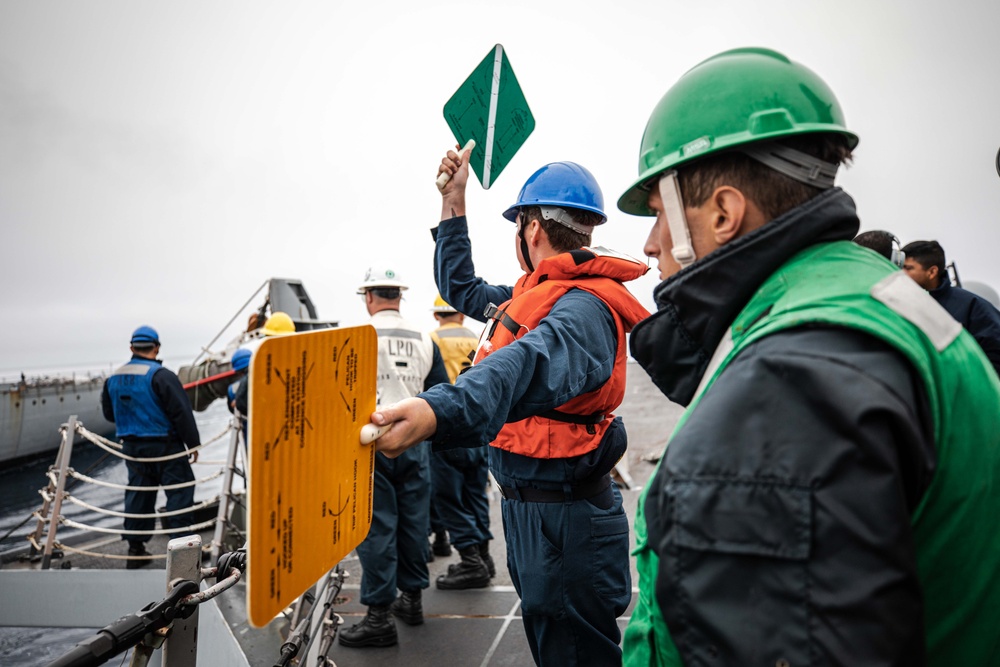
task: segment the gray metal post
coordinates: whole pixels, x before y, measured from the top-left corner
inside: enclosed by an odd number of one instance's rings
[[[211,548],[212,565],[217,563],[223,541],[225,537],[226,526],[229,516],[229,511],[231,504],[231,496],[232,484],[239,442],[239,427],[238,422],[234,420],[231,424],[232,431],[224,475],[217,517]]]
[[[49,527],[41,564],[43,570],[49,569],[51,560],[66,482],[67,473],[71,457],[77,422],[77,415],[71,415],[66,425],[66,432],[62,450],[62,455],[59,462],[59,472],[52,512],[49,522]]]
[[[166,571],[167,577],[167,591],[169,592],[172,582],[178,579],[183,579],[201,583],[201,537],[197,534],[170,540],[167,547]],[[162,667],[195,667],[197,659],[197,633],[199,612],[196,608],[193,614],[186,619],[177,619],[173,622],[168,639],[164,645]]]
[[[49,479],[46,491],[47,496],[43,496],[43,504],[38,517],[30,548],[29,557],[33,558],[38,554],[39,550],[35,546],[41,539],[46,520],[49,514],[49,509],[56,492],[56,485]],[[67,437],[67,431],[63,430],[61,442],[57,454],[54,465],[58,468],[62,459],[66,445]],[[74,439],[71,436],[70,441]]]

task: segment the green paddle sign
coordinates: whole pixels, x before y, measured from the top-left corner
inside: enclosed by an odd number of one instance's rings
[[[444,117],[460,146],[465,146],[470,139],[476,142],[469,159],[470,166],[478,177],[484,189],[489,189],[534,129],[535,122],[523,93],[514,74],[502,45],[497,44],[447,102],[444,107]]]

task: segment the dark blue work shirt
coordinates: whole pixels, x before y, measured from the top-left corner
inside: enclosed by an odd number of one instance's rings
[[[611,377],[617,348],[616,328],[609,307],[593,294],[573,289],[560,298],[538,326],[513,343],[500,348],[459,376],[455,384],[440,384],[420,394],[436,413],[438,429],[432,440],[435,450],[461,446],[481,446],[492,442],[505,423],[514,422],[551,410],[582,394],[598,389]],[[501,304],[512,296],[512,287],[490,285],[475,274],[465,216],[444,220],[435,231],[435,278],[442,298],[462,313],[481,320],[488,303]],[[580,480],[608,472],[625,449],[624,430],[619,423],[595,452],[569,459],[535,459],[490,447],[490,466],[497,480],[505,484],[534,483],[539,486]]]
[[[941,285],[928,293],[959,322],[977,341],[991,363],[998,376],[1000,376],[1000,312],[990,302],[967,290],[952,285],[949,278],[945,277]]]

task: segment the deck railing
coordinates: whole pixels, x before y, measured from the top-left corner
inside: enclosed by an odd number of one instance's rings
[[[32,514],[36,521],[35,531],[27,537],[31,545],[30,558],[41,556],[41,569],[50,569],[54,553],[69,552],[100,558],[120,560],[165,559],[166,554],[136,556],[101,553],[71,547],[58,541],[57,532],[60,526],[97,533],[137,537],[187,532],[196,533],[214,527],[214,538],[204,549],[211,552],[213,560],[217,558],[227,537],[232,534],[240,544],[245,540],[243,529],[231,520],[232,507],[243,504],[242,494],[233,491],[233,480],[237,475],[245,479],[246,451],[239,426],[233,418],[225,430],[198,447],[165,456],[142,458],[125,455],[122,445],[87,430],[74,414],[61,428],[61,442],[55,463],[47,473],[48,485],[39,491],[43,501],[42,506]],[[97,479],[76,471],[71,465],[75,440],[74,433],[107,453],[126,461],[152,463],[167,461],[200,451],[227,436],[230,440],[226,461],[199,461],[203,465],[217,465],[218,469],[207,475],[189,482],[157,486],[133,486]],[[145,491],[154,492],[201,485],[223,477],[222,490],[215,496],[179,510],[149,514],[128,513],[112,507],[98,507],[69,492],[68,483],[91,485],[126,491]],[[216,515],[208,521],[192,522],[185,526],[146,530],[131,530],[105,527],[70,519],[61,512],[67,502],[96,515],[136,519],[152,519],[195,514],[218,504]]]

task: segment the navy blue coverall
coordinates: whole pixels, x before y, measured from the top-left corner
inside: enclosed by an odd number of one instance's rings
[[[484,447],[449,449],[432,454],[431,461],[436,508],[455,548],[460,551],[493,539],[490,529],[489,504],[485,489],[488,482],[487,453]]]
[[[610,665],[621,663],[617,617],[624,613],[631,598],[628,523],[617,486],[612,483],[605,492],[590,499],[550,503],[504,498],[502,508],[509,572],[519,596],[527,639],[535,662],[540,665]],[[504,425],[552,410],[577,396],[600,388],[611,376],[617,348],[615,325],[609,308],[598,298],[581,290],[571,290],[560,298],[540,324],[515,342],[498,349],[460,376],[455,385],[439,385],[421,394],[437,416],[437,431],[432,441],[434,450],[490,444]],[[555,490],[570,493],[574,484],[606,475],[626,450],[626,432],[619,417],[615,419],[597,450],[581,456],[558,459],[537,459],[489,447],[490,468],[497,482],[505,487]],[[444,220],[435,230],[435,278],[442,298],[465,315],[481,320],[488,303],[500,304],[512,297],[512,287],[490,285],[475,275],[465,216]]]
[[[427,534],[431,488],[429,460],[430,452],[427,443],[420,443],[393,460],[378,452],[375,456],[372,521],[368,535],[356,550],[362,566],[360,601],[365,606],[387,606],[396,599],[397,589],[410,592],[421,590],[429,586],[427,563],[429,546]],[[437,346],[431,343],[432,355],[430,369],[422,383],[425,389],[442,382],[448,385],[449,379]],[[386,322],[387,313],[399,313],[395,311],[383,311],[373,316],[372,323],[381,335],[408,337],[411,332],[403,328],[382,329],[395,324],[390,320]]]
[[[991,363],[998,376],[1000,376],[1000,311],[985,299],[967,290],[952,285],[949,277],[945,275],[941,284],[929,292],[932,297],[975,338]]]
[[[155,458],[177,453],[200,446],[200,437],[188,397],[176,375],[158,362],[134,355],[130,363],[117,370],[105,383],[102,392],[102,410],[106,419],[114,423],[125,455],[138,458]],[[126,462],[129,486],[155,487],[191,482],[195,477],[187,457],[181,456],[164,462]],[[157,491],[126,490],[125,495],[125,513],[154,515]],[[166,511],[170,513],[193,505],[194,485],[166,491]],[[124,518],[124,530],[150,531],[155,528],[155,518]],[[181,528],[191,524],[190,513],[162,517],[163,528]],[[122,538],[133,544],[148,542],[152,536],[123,534]],[[151,365],[148,375],[140,375],[127,371],[136,364]],[[161,435],[158,423],[167,425],[165,435]],[[185,530],[170,535],[178,537],[188,534]]]

